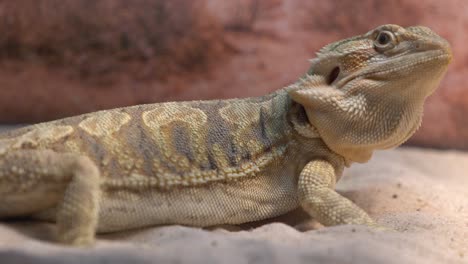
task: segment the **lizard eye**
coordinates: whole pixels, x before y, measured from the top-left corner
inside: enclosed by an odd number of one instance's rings
[[[329,84],[331,84],[337,79],[340,72],[340,68],[338,66],[334,68],[333,69],[330,73],[328,77],[327,82]]]
[[[396,43],[395,44],[396,39],[394,34],[392,32],[386,31],[382,31],[378,33],[375,39],[375,47],[378,49],[387,49],[392,48],[394,47]]]

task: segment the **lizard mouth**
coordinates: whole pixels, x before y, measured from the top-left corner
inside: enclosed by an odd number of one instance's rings
[[[404,54],[391,58],[384,62],[372,65],[376,66],[371,69],[364,69],[345,77],[336,83],[336,87],[340,89],[346,86],[346,84],[354,80],[375,76],[381,76],[384,74],[391,74],[395,72],[400,72],[405,70],[410,73],[411,69],[420,67],[423,65],[440,61],[439,65],[434,65],[433,68],[446,68],[452,59],[452,55],[450,50],[426,50],[407,55],[409,54]]]

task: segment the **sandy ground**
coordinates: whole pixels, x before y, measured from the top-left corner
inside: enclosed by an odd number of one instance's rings
[[[344,226],[316,229],[303,233],[293,226],[307,218],[299,211],[277,219],[252,225],[239,231],[228,231],[224,229],[205,230],[179,226],[168,226],[100,236],[95,247],[86,249],[69,248],[50,243],[54,228],[51,224],[25,222],[0,223],[0,263],[234,263],[468,263],[468,153],[406,148],[377,153],[369,164],[355,165],[348,169],[338,187],[339,191],[369,212],[380,223],[396,230],[394,231],[376,231],[360,226]],[[314,224],[310,220],[297,225],[303,228]]]

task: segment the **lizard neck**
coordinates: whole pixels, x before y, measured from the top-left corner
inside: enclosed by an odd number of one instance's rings
[[[291,125],[292,129],[291,136],[295,141],[299,142],[300,149],[299,152],[304,153],[311,152],[313,156],[318,152],[326,150],[327,153],[323,154],[322,158],[328,156],[330,160],[334,160],[338,164],[343,164],[348,167],[352,164],[352,160],[336,152],[329,148],[323,140],[319,133],[318,129],[309,121],[306,111],[304,107],[298,103],[292,101],[288,113],[288,121]]]
[[[286,143],[291,135],[291,124],[289,121],[290,110],[293,103],[285,89],[281,89],[264,96],[250,99],[249,102],[255,102],[255,106],[258,117],[257,136],[265,146],[272,146],[270,147],[281,145]]]
[[[290,122],[294,130],[298,135],[311,139],[316,138],[320,138],[319,133],[315,126],[310,123],[308,119],[307,114],[303,106],[293,101],[291,105],[290,109],[288,113],[288,122]]]

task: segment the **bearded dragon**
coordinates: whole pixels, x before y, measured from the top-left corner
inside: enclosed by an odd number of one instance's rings
[[[453,55],[448,42],[426,27],[419,26],[404,28],[397,25],[382,25],[365,34],[339,41],[323,47],[311,61],[310,70],[295,83],[262,97],[222,100],[156,103],[101,111],[20,128],[0,134],[0,218],[28,217],[56,222],[58,241],[70,245],[91,245],[95,239],[95,234],[158,225],[177,224],[200,227],[227,224],[238,224],[277,216],[301,206],[305,211],[325,226],[354,224],[378,227],[377,223],[365,212],[333,189],[345,169],[354,162],[363,163],[370,159],[374,150],[386,149],[398,146],[410,137],[420,125],[424,101],[437,87]]]

